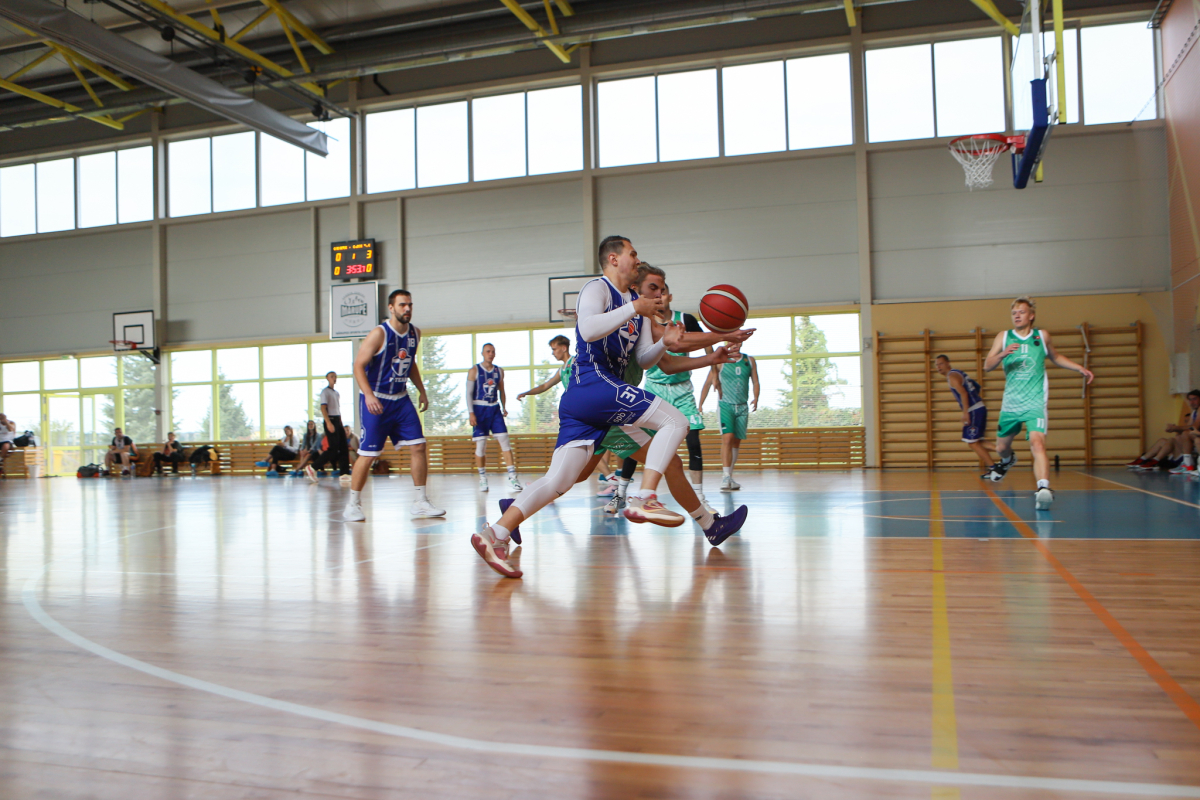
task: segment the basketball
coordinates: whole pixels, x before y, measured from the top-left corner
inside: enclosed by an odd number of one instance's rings
[[[746,321],[748,314],[748,302],[744,294],[734,286],[722,284],[710,288],[701,299],[698,314],[700,320],[713,332],[728,333],[739,329]]]

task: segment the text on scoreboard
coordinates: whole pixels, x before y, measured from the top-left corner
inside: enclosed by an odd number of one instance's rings
[[[347,280],[357,278],[372,278],[376,276],[376,241],[372,239],[332,242],[331,251],[332,280]]]

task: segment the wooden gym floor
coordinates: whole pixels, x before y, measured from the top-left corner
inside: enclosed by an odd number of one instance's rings
[[[718,509],[736,499],[752,507],[748,526],[720,549],[711,549],[691,525],[671,530],[605,519],[598,500],[579,487],[524,527],[523,581],[502,580],[476,557],[467,537],[503,494],[478,495],[472,477],[433,477],[430,495],[450,510],[446,521],[409,521],[410,480],[374,478],[364,497],[369,523],[340,522],[344,491],[331,483],[241,478],[8,481],[0,490],[0,798],[760,798],[975,798],[1200,797],[1200,481],[1110,469],[1056,474],[1057,502],[1050,513],[1033,511],[1031,475],[1023,464],[992,492],[969,473],[743,473],[737,495],[709,494]]]

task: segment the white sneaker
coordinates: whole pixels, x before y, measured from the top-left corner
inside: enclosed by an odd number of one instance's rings
[[[508,475],[509,491],[514,493],[523,491],[523,487],[515,473],[511,473]]]
[[[349,501],[343,511],[343,519],[349,521],[365,521],[366,517],[360,501]]]
[[[427,500],[417,500],[412,504],[409,515],[413,518],[432,518],[445,516],[446,512],[444,509],[439,509]]]
[[[483,475],[479,477],[479,490],[483,492],[489,492],[488,478],[484,475]]]
[[[485,523],[478,534],[472,534],[471,541],[472,546],[488,566],[503,576],[510,578],[520,578],[523,574],[519,568],[513,566],[508,560],[508,539],[502,542],[497,539],[491,526]]]
[[[313,483],[318,483],[319,479],[318,475],[314,467],[310,465],[306,466],[304,471],[307,478]]]
[[[352,476],[348,474],[344,474],[339,477],[339,485],[350,485],[352,481]]]
[[[730,475],[730,489],[736,491],[742,488],[741,484],[737,482]]]
[[[618,494],[614,494],[603,508],[605,514],[614,516],[620,513],[626,506],[626,500]]]
[[[1169,471],[1170,474],[1190,474],[1196,471],[1196,467],[1182,463]]]
[[[730,475],[723,475],[719,489],[722,492],[726,492],[733,491],[732,478]]]
[[[627,507],[624,512],[625,518],[632,522],[639,523],[651,523],[665,527],[676,527],[684,523],[685,517],[664,507],[658,500],[656,495],[652,494],[648,497],[644,498],[633,496],[627,498]]]
[[[1035,494],[1035,509],[1040,510],[1047,510],[1051,507],[1054,497],[1053,491],[1048,487],[1044,487],[1037,490]]]

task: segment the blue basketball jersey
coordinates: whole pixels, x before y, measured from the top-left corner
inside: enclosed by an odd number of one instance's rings
[[[418,328],[410,324],[405,334],[398,334],[387,322],[378,326],[385,331],[385,343],[368,364],[366,370],[368,382],[375,395],[387,398],[395,398],[406,394],[408,377],[418,347],[420,335]]]
[[[571,383],[578,383],[586,376],[597,374],[616,382],[623,382],[626,368],[641,335],[644,318],[640,315],[636,315],[615,331],[603,338],[593,342],[586,342],[577,329],[576,336],[577,352],[572,370]],[[626,301],[615,287],[607,278],[601,277],[589,282],[601,281],[609,293],[609,301],[603,311],[607,312],[638,299],[638,294],[630,289],[630,300]]]
[[[486,370],[481,363],[474,366],[477,373],[475,385],[475,393],[473,399],[473,405],[496,406],[499,402],[499,388],[502,372],[499,366],[493,365],[492,370]]]
[[[963,387],[967,394],[967,401],[965,405],[963,399],[955,388],[951,385],[951,392],[958,402],[961,408],[973,409],[983,403],[980,394],[980,385],[964,371],[952,368],[951,373],[960,375],[963,381]]]

